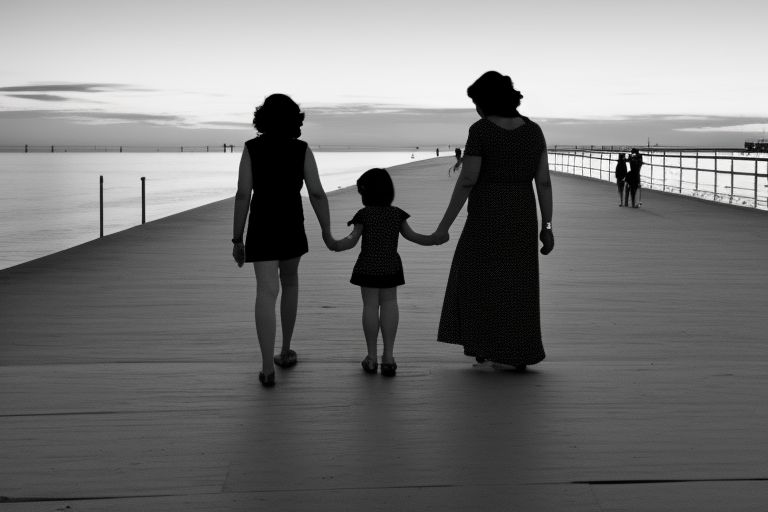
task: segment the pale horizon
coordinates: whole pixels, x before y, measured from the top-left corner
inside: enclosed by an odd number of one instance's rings
[[[524,96],[520,111],[542,125],[549,144],[742,146],[744,140],[764,137],[768,128],[767,67],[759,65],[764,40],[762,23],[768,13],[765,2],[737,0],[729,4],[729,12],[690,0],[642,3],[590,1],[522,5],[490,0],[477,0],[470,5],[447,1],[389,2],[379,7],[340,0],[288,3],[234,1],[217,3],[195,0],[181,4],[139,0],[126,9],[116,2],[32,0],[6,3],[0,26],[0,45],[5,49],[0,87],[0,145],[46,144],[191,145],[238,144],[256,134],[250,125],[253,109],[271,92],[289,93],[308,114],[302,137],[314,145],[418,146],[463,144],[469,124],[478,119],[465,88],[490,68],[510,75]]]

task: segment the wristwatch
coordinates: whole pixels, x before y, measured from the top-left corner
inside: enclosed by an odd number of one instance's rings
[[[547,230],[552,230],[552,223],[550,222],[546,222],[543,227],[542,229]]]

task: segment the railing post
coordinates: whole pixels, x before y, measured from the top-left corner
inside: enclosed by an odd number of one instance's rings
[[[100,205],[99,209],[100,213],[100,238],[104,236],[103,224],[104,224],[103,201],[103,174],[100,177]]]
[[[700,152],[696,151],[695,166],[695,190],[698,194],[699,188],[699,153]]]
[[[754,165],[754,207],[758,209],[758,162],[759,161],[755,160]]]
[[[682,161],[683,157],[682,150],[679,154],[678,164],[679,166],[679,193],[682,194],[683,178],[683,163]]]
[[[29,145],[25,144],[25,148],[24,152],[27,153],[28,153],[28,146]]]
[[[734,186],[734,160],[732,156],[731,155],[730,164],[730,194],[729,203],[733,204]]]
[[[666,151],[667,150],[663,151],[662,168],[663,173],[662,180],[662,191],[666,191],[666,176],[667,172],[666,165]]]
[[[141,177],[141,207],[142,205],[141,222],[143,224],[145,224],[145,177]]]
[[[713,199],[717,202],[718,179],[718,175],[717,154],[715,151],[714,156],[714,195]]]

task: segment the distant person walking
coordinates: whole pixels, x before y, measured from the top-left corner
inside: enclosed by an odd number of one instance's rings
[[[632,208],[637,208],[636,194],[640,184],[640,172],[643,165],[643,160],[642,156],[637,148],[632,148],[629,158],[629,170],[626,176],[626,180],[627,186],[625,190],[624,205],[628,206],[628,202],[629,196],[631,196]]]
[[[282,94],[272,94],[255,110],[253,124],[259,135],[245,143],[240,164],[233,225],[233,256],[239,267],[245,262],[253,262],[257,284],[255,310],[256,329],[262,357],[262,370],[259,374],[259,381],[267,388],[275,385],[274,364],[286,368],[297,364],[297,355],[291,345],[297,313],[299,285],[298,268],[301,256],[308,252],[300,190],[306,183],[310,201],[321,227],[323,238],[327,245],[332,240],[328,202],[320,181],[314,156],[306,142],[298,139],[305,115],[291,98]],[[282,285],[280,315],[282,331],[282,351],[274,356],[276,330],[275,306]],[[248,221],[247,238],[242,242],[247,217]]]
[[[625,180],[627,175],[627,165],[625,152],[618,155],[618,161],[615,168],[615,178],[617,183],[619,200],[619,206],[621,207],[625,206],[624,200],[625,188],[626,184]]]
[[[436,148],[436,157],[439,157],[439,148]]]
[[[522,370],[545,359],[541,335],[536,198],[541,212],[542,226],[539,236],[543,244],[541,254],[548,254],[554,247],[552,228],[553,201],[545,138],[538,124],[519,114],[517,109],[523,95],[513,87],[512,79],[490,70],[472,84],[467,91],[481,118],[471,126],[464,152],[462,169],[443,218],[434,234],[439,242],[447,239],[449,229],[468,198],[466,222],[458,242],[449,275],[438,332],[438,341],[463,345],[465,355],[475,357],[478,363],[493,362],[495,368]]]
[[[385,376],[395,376],[397,367],[393,353],[394,344],[399,321],[399,309],[397,299],[397,287],[405,283],[402,261],[397,251],[399,236],[421,245],[435,245],[437,237],[415,233],[406,221],[410,215],[392,204],[395,194],[394,186],[391,177],[385,169],[375,168],[367,171],[357,180],[357,188],[364,206],[347,224],[354,226],[352,232],[341,241],[332,241],[329,246],[332,250],[341,251],[353,248],[362,236],[362,248],[354,267],[350,283],[361,287],[363,306],[362,322],[368,353],[361,363],[365,373],[376,373],[378,369],[377,339],[380,329],[383,341],[383,353],[381,361],[381,373]]]

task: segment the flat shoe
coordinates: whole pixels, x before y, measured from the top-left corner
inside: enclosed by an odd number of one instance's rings
[[[366,373],[373,374],[377,373],[378,367],[378,363],[374,359],[367,355],[364,360],[360,363],[362,367]]]
[[[381,376],[394,377],[396,374],[397,364],[393,361],[392,363],[381,363]]]
[[[274,363],[282,368],[289,368],[297,364],[297,353],[293,350],[289,350],[284,353],[282,352],[278,355],[274,356],[273,359]]]
[[[259,377],[258,375],[259,380],[264,387],[270,388],[275,386],[275,375],[274,371],[267,375],[266,376],[263,372],[259,372]]]

